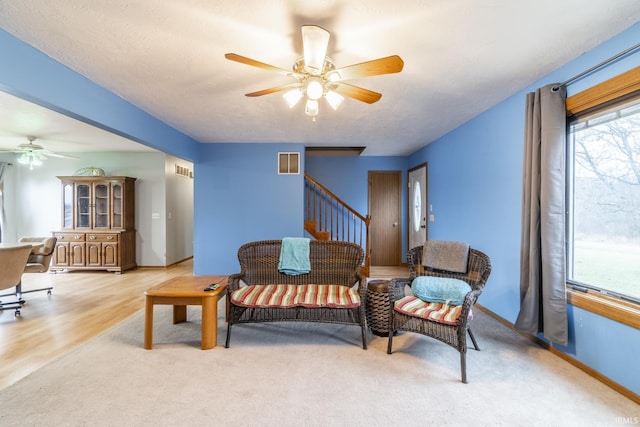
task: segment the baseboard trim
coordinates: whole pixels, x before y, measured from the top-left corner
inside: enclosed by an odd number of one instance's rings
[[[191,256],[178,261],[173,263],[166,266],[142,266],[138,265],[137,268],[140,269],[165,269],[172,268],[181,263],[188,260],[193,258],[193,256]]]
[[[509,328],[560,358],[566,361],[614,390],[620,394],[628,398],[637,404],[640,404],[640,395],[614,381],[597,371],[562,351],[545,341],[537,337],[519,330],[510,322],[483,306],[476,303],[474,307],[479,309],[483,312]]]

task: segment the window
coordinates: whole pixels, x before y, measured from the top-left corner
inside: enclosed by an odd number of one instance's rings
[[[574,289],[598,291],[604,294],[640,303],[640,94],[611,106],[596,106],[573,116],[569,124],[567,178],[567,279]]]

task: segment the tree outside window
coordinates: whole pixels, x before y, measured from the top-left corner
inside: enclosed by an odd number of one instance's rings
[[[574,282],[617,295],[640,301],[640,98],[630,103],[572,122],[570,128],[568,212],[568,280]]]

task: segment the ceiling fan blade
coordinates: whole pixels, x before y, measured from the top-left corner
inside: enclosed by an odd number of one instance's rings
[[[250,97],[256,97],[282,91],[289,89],[298,88],[301,86],[300,83],[293,83],[291,84],[283,85],[254,92],[245,94],[245,96]]]
[[[38,154],[48,157],[53,157],[71,159],[79,159],[79,157],[74,156],[70,155],[57,153],[46,150],[42,150],[42,152]]]
[[[330,34],[326,29],[315,25],[305,25],[301,27],[304,55],[305,70],[313,75],[317,75],[321,74],[324,68],[325,60]]]
[[[382,94],[366,89],[356,86],[352,85],[342,82],[334,82],[331,86],[331,90],[343,96],[352,98],[357,100],[363,102],[370,104],[377,102],[382,96]]]
[[[396,73],[402,71],[404,63],[402,59],[397,55],[386,57],[373,60],[337,69],[326,74],[329,81],[338,80],[345,80],[364,77],[387,74]]]
[[[233,53],[228,53],[224,55],[226,59],[248,65],[267,70],[274,71],[287,76],[296,78],[298,76],[296,73],[271,65],[249,58]]]

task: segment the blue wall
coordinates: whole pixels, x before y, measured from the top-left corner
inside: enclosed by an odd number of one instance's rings
[[[303,235],[303,175],[277,176],[277,151],[303,151],[303,144],[200,144],[8,34],[0,30],[0,53],[4,59],[0,65],[0,89],[97,125],[176,156],[193,161],[195,170],[194,256],[195,274],[228,274],[238,270],[235,254],[239,245],[251,240]],[[515,321],[519,304],[519,260],[522,153],[525,93],[545,84],[565,80],[640,41],[640,23],[625,32],[584,55],[408,157],[309,157],[306,162],[307,171],[352,206],[367,212],[367,174],[368,170],[401,170],[406,183],[406,170],[424,162],[429,164],[429,203],[433,205],[436,221],[430,224],[430,238],[465,240],[491,255],[494,268],[480,303],[511,322]],[[640,393],[640,370],[634,368],[640,349],[640,331],[570,306],[570,345],[564,350],[575,358],[636,393]],[[636,53],[571,85],[568,91],[570,95],[640,64],[640,54]],[[406,212],[403,212],[403,247],[406,248]],[[406,206],[406,188],[403,192],[403,210]]]
[[[236,253],[239,246],[250,241],[268,239],[280,239],[284,237],[302,237],[304,233],[304,187],[303,174],[293,175],[278,175],[278,152],[301,152],[301,165],[304,165],[304,146],[300,144],[202,144],[201,153],[194,170],[194,271],[196,275],[217,274],[230,274],[240,271]]]
[[[413,154],[409,158],[410,168],[426,161],[429,165],[429,203],[433,205],[436,221],[430,226],[430,238],[464,240],[492,257],[493,270],[479,303],[511,322],[515,322],[519,309],[519,256],[521,213],[521,190],[524,132],[524,109],[526,93],[547,84],[564,81],[638,43],[640,39],[640,23],[630,29],[577,59]],[[561,350],[636,393],[640,393],[640,370],[636,368],[637,355],[640,350],[640,331],[575,307],[569,307],[570,344]],[[640,65],[640,51],[624,58],[601,70],[570,85],[567,92],[571,95]]]

